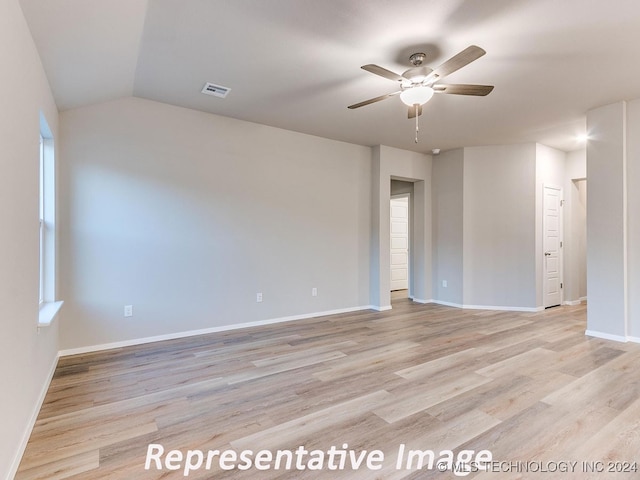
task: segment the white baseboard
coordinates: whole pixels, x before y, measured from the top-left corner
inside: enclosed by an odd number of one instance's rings
[[[387,311],[392,309],[392,306],[374,306],[372,305],[366,308],[381,312],[383,311]]]
[[[456,303],[437,300],[433,300],[430,302],[441,305],[464,309],[481,310],[509,311],[524,312],[539,312],[545,309],[542,307],[525,307],[503,306],[477,305],[458,304]]]
[[[640,337],[631,336],[627,336],[628,343],[629,342],[636,343],[640,343]]]
[[[491,310],[504,311],[527,312],[540,312],[544,310],[544,307],[528,307],[506,306],[496,306],[474,305],[464,305],[463,308],[466,309]]]
[[[433,298],[430,302],[430,303],[434,303],[440,305],[452,307],[457,308],[463,308],[465,307],[461,304],[450,302],[438,300],[433,300]]]
[[[57,366],[60,355],[58,354],[55,358],[45,381],[43,384],[39,397],[37,400],[33,411],[24,433],[17,452],[10,469],[8,473],[7,479],[14,479],[25,451],[33,429],[52,380]]]
[[[585,335],[593,337],[625,343],[629,341],[629,337],[619,335],[615,335],[597,331],[591,330],[586,330]]]
[[[413,297],[410,297],[413,302],[421,304],[426,304],[433,303],[433,301],[432,299],[426,300]]]
[[[313,313],[290,316],[244,323],[179,332],[168,334],[109,343],[69,349],[59,351],[59,357],[89,353],[106,350],[150,343],[162,341],[233,330],[258,326],[268,325],[318,317],[353,312],[370,309],[381,311],[378,307],[368,305]],[[390,305],[389,307],[381,307],[386,310],[391,309]]]
[[[570,300],[568,300],[564,302],[564,305],[572,306],[576,306],[581,304],[582,303],[587,301],[587,297],[582,297],[577,300],[568,301]]]

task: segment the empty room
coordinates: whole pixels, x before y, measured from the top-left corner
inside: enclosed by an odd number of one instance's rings
[[[640,478],[640,160],[640,3],[633,1],[527,0],[0,0],[1,155],[0,171],[0,378],[1,382],[0,479],[419,479]]]

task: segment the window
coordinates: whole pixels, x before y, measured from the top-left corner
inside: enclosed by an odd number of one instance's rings
[[[55,183],[54,140],[48,125],[42,113],[40,119],[39,175],[39,300],[40,310],[38,322],[38,326],[46,326],[51,323],[62,305],[62,301],[56,301],[55,285]]]
[[[39,172],[39,303],[41,307],[44,301],[44,245],[45,239],[44,232],[45,228],[44,217],[44,140],[41,134],[40,137],[40,149]]]

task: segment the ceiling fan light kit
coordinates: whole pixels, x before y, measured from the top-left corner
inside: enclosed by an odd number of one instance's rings
[[[411,107],[415,105],[422,105],[428,102],[432,98],[434,91],[431,87],[427,86],[416,86],[407,88],[400,93],[400,98],[406,105]]]
[[[374,74],[399,83],[401,90],[350,105],[348,109],[354,109],[380,101],[399,94],[401,101],[409,107],[408,118],[416,118],[416,144],[418,140],[418,118],[422,113],[422,106],[430,100],[434,93],[477,96],[487,96],[495,87],[488,85],[452,84],[447,85],[438,83],[441,79],[465,66],[484,55],[486,51],[473,44],[434,69],[422,65],[426,55],[422,53],[415,53],[411,55],[409,60],[413,67],[407,70],[401,75],[374,64],[363,65],[361,68]]]

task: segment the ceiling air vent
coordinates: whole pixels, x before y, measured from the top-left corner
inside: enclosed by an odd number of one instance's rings
[[[222,86],[210,83],[206,83],[204,87],[201,92],[205,94],[214,96],[222,98],[225,98],[231,89],[227,87]]]

